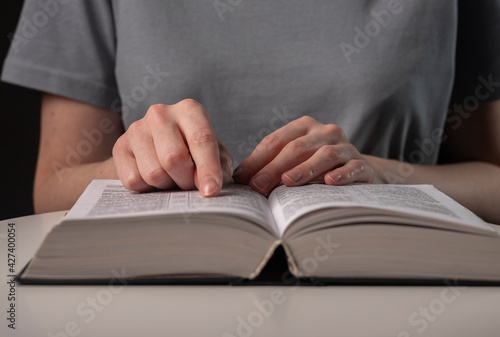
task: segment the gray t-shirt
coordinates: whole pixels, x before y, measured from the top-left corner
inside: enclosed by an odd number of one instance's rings
[[[426,164],[437,163],[439,134],[444,125],[453,84],[457,25],[457,1],[367,0],[251,0],[170,0],[59,0],[47,1],[27,0],[2,75],[3,80],[122,112],[125,127],[144,116],[150,106],[157,103],[172,104],[186,98],[196,99],[207,108],[219,138],[230,150],[237,164],[246,157],[263,137],[290,121],[303,115],[309,115],[324,123],[335,123],[342,127],[348,138],[362,153]]]

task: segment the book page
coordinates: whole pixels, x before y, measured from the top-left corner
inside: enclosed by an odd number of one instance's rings
[[[315,210],[330,207],[347,207],[360,206],[397,211],[419,216],[423,215],[446,221],[461,222],[465,223],[469,226],[488,231],[494,231],[490,225],[484,222],[468,210],[432,186],[428,185],[394,185],[372,184],[358,184],[343,186],[332,186],[321,184],[312,184],[298,187],[278,186],[269,197],[269,203],[281,236],[289,224],[301,216]]]
[[[165,214],[180,214],[187,217],[191,214],[205,212],[211,213],[230,214],[251,219],[271,228],[277,234],[277,228],[275,224],[266,198],[254,191],[248,186],[233,184],[228,184],[224,186],[219,196],[212,198],[202,198],[197,190],[187,191],[158,191],[146,193],[133,192],[125,188],[119,180],[94,180],[87,188],[77,202],[65,217],[66,220],[85,219],[98,219],[124,217],[140,217]]]

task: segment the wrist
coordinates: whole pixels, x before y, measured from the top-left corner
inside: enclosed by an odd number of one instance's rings
[[[402,184],[409,183],[410,178],[414,172],[414,168],[411,164],[392,159],[383,158],[370,155],[361,154],[364,159],[372,168],[374,172],[374,183],[391,184]]]

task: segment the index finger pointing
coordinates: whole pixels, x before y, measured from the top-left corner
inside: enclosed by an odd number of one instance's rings
[[[180,121],[180,126],[186,140],[190,152],[196,167],[197,182],[197,186],[202,196],[209,197],[218,195],[222,186],[223,181],[219,150],[218,139],[212,126],[208,118],[202,114],[198,114],[198,116]]]

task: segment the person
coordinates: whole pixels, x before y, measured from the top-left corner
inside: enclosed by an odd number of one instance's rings
[[[500,223],[500,49],[498,44],[500,1],[442,1],[366,0],[340,1],[322,0],[311,3],[296,0],[256,1],[152,1],[142,2],[107,0],[26,0],[1,79],[43,91],[40,146],[34,186],[35,211],[42,212],[69,208],[93,178],[119,178],[127,188],[141,192],[157,189],[198,189],[204,197],[217,197],[224,183],[232,179],[267,195],[278,183],[293,186],[319,181],[331,185],[367,183],[433,184],[487,221]]]

